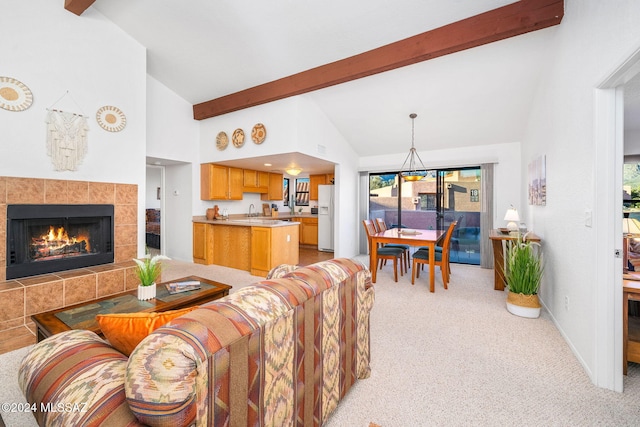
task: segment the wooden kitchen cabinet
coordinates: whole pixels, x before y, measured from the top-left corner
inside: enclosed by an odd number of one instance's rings
[[[251,227],[251,274],[257,276],[266,276],[271,269],[282,264],[296,264],[299,262],[298,237],[298,227]]]
[[[243,191],[246,192],[259,193],[266,194],[269,190],[270,176],[269,172],[260,171],[244,169],[243,172]]]
[[[268,192],[265,194],[261,194],[261,200],[279,201],[283,200],[283,174],[273,173],[269,173],[269,181]]]
[[[331,184],[332,180],[334,180],[334,174],[319,174],[317,175],[309,175],[310,184],[309,195],[309,199],[317,201],[318,199],[318,185],[326,185]]]
[[[266,276],[271,269],[281,264],[297,264],[299,260],[299,225],[292,223],[275,227],[262,226],[228,225],[231,221],[227,222],[221,221],[202,222],[196,221],[193,225],[193,257],[194,263],[209,265],[213,264],[251,272],[251,274],[259,276]]]
[[[246,271],[250,271],[250,258],[248,255],[251,250],[251,227],[241,227],[229,225],[213,225],[213,264],[229,267]]]
[[[242,169],[223,166],[209,163],[201,164],[201,200],[242,200],[244,178]]]
[[[194,263],[208,265],[213,263],[213,226],[205,223],[193,223],[193,259]]]
[[[307,245],[313,245],[317,246],[318,242],[318,222],[317,218],[310,218],[307,217],[303,218],[295,218],[291,220],[295,221],[300,223],[299,238],[299,243]]]

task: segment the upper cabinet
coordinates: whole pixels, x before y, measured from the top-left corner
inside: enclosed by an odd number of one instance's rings
[[[268,192],[265,194],[261,194],[261,200],[278,201],[283,201],[283,174],[273,173],[269,173],[269,179]]]
[[[229,167],[209,163],[201,164],[201,200],[242,200],[244,178],[242,169]]]
[[[334,174],[320,174],[316,175],[310,175],[309,178],[310,180],[309,199],[317,201],[318,199],[318,186],[321,185],[333,184],[334,178]]]
[[[259,171],[244,169],[243,172],[243,186],[244,192],[248,192],[266,194],[269,190],[269,172]]]
[[[282,200],[283,196],[283,174],[274,173],[236,168],[219,165],[211,163],[201,164],[201,200],[242,200],[244,193],[261,193],[261,200]]]

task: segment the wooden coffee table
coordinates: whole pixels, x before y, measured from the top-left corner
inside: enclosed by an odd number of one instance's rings
[[[37,342],[58,333],[73,329],[83,329],[92,331],[102,336],[101,332],[95,318],[96,314],[130,313],[137,312],[160,312],[185,308],[203,304],[227,296],[232,286],[194,276],[182,278],[158,284],[156,298],[145,301],[137,300],[137,290],[129,291],[82,303],[56,310],[36,314],[31,316],[37,328]],[[169,294],[164,283],[198,280],[201,285],[200,289],[173,294]]]

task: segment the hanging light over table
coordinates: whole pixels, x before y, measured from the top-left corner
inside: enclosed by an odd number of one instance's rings
[[[414,121],[417,116],[415,113],[411,113],[409,117],[412,119],[412,129],[411,148],[408,155],[403,164],[401,169],[400,176],[406,181],[417,181],[423,179],[426,175],[426,168],[423,163],[414,146]],[[417,160],[422,168],[418,169]],[[406,171],[404,166],[408,164],[408,168]]]

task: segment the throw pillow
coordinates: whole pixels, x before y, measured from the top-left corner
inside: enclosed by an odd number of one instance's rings
[[[157,313],[128,313],[102,314],[96,315],[96,319],[104,336],[112,346],[124,354],[129,356],[135,347],[148,335],[156,329],[164,325],[173,319],[194,310],[198,308],[198,306],[188,308]]]

